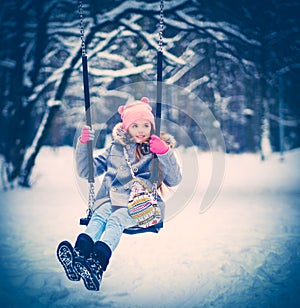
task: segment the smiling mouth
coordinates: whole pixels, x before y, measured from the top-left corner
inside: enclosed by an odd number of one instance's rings
[[[144,135],[139,135],[135,137],[137,141],[138,140],[140,142],[142,142],[146,140],[146,136]]]

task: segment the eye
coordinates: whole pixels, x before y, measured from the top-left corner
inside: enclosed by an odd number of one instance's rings
[[[151,126],[149,125],[151,124],[148,123],[144,124],[145,129],[146,128],[149,128]]]

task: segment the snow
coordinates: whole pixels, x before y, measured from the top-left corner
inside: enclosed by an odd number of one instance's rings
[[[95,76],[112,77],[128,76],[142,73],[143,72],[149,70],[153,68],[153,65],[151,64],[145,64],[138,66],[134,67],[130,67],[117,70],[113,70],[103,69],[92,68],[90,69],[90,73]]]
[[[157,43],[154,38],[153,34],[149,34],[145,31],[143,31],[141,27],[133,23],[131,19],[131,21],[127,21],[126,19],[121,19],[120,22],[128,28],[130,29],[134,32],[138,32],[140,36],[144,38],[148,43],[151,46],[155,48],[157,48]],[[175,63],[175,64],[184,65],[186,64],[186,61],[179,57],[177,57],[171,53],[166,50],[164,50],[164,56],[168,59]]]
[[[300,148],[286,153],[284,162],[280,162],[279,154],[272,154],[263,163],[256,154],[226,155],[226,174],[219,194],[212,207],[203,214],[199,214],[199,205],[209,182],[211,153],[198,153],[200,177],[198,189],[184,210],[166,223],[164,229],[158,234],[124,235],[119,246],[112,256],[108,269],[104,276],[100,293],[87,291],[81,282],[72,282],[67,279],[55,256],[57,244],[64,239],[74,242],[77,235],[85,229],[78,224],[79,218],[85,215],[85,208],[74,172],[72,148],[64,147],[54,150],[44,147],[38,157],[33,177],[36,181],[32,189],[17,189],[1,193],[1,233],[2,237],[0,258],[1,274],[0,284],[1,288],[0,307],[105,307],[298,307],[300,303],[300,221],[299,187],[300,179],[299,167]],[[180,151],[180,155],[189,159],[190,151]]]

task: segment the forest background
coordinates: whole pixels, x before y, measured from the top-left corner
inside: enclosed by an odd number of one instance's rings
[[[196,95],[212,112],[217,121],[212,124],[221,128],[228,153],[258,152],[264,160],[270,150],[283,152],[300,146],[300,111],[299,107],[300,55],[300,29],[299,18],[300,4],[298,0],[230,1],[173,0],[164,2],[164,12],[163,79],[166,84],[172,84]],[[82,80],[80,24],[78,1],[69,0],[9,0],[1,2],[0,88],[0,130],[1,188],[18,185],[30,187],[30,175],[40,148],[45,145],[54,147],[73,144],[74,136],[79,123],[84,116]],[[90,101],[98,107],[94,122],[105,123],[97,147],[102,147],[106,136],[120,119],[118,114],[108,119],[109,112],[124,99],[117,89],[127,84],[156,80],[156,67],[160,17],[160,1],[83,1],[85,41],[89,61]],[[184,113],[168,110],[163,113],[164,119],[178,123],[185,129],[193,142],[201,150],[208,150],[208,145],[191,118]],[[182,101],[182,110],[197,110],[198,100]],[[185,139],[173,132],[179,145],[186,146]],[[177,97],[171,97],[169,104]]]

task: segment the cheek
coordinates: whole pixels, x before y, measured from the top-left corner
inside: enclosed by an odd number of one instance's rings
[[[151,134],[151,128],[150,128],[146,130],[146,133],[149,137]]]
[[[134,135],[134,131],[131,127],[131,130],[129,127],[128,132],[132,137]]]

